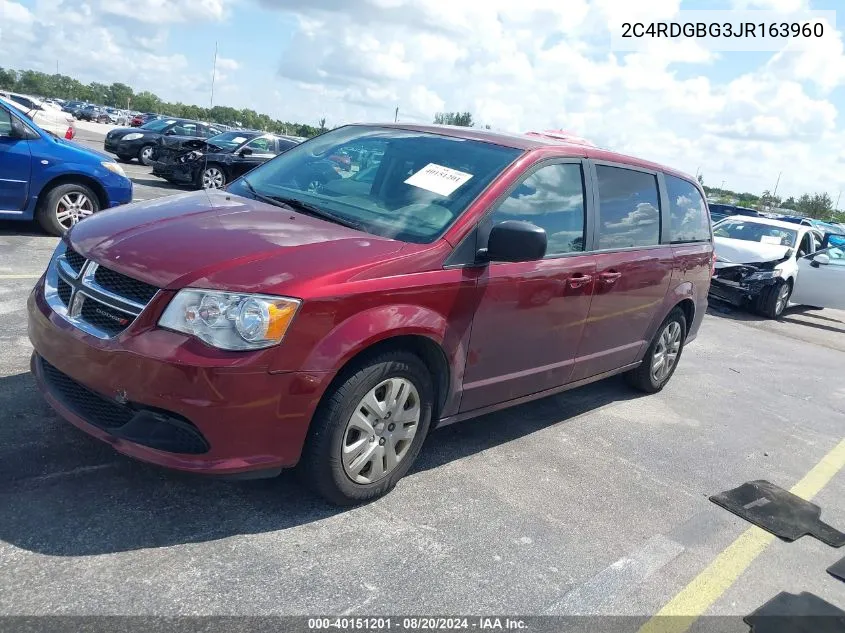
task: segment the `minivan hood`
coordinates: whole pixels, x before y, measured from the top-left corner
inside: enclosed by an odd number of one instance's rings
[[[714,242],[716,255],[730,262],[737,263],[752,263],[779,260],[785,257],[790,247],[716,236]]]
[[[66,237],[76,251],[104,266],[161,288],[178,289],[189,285],[243,292],[266,292],[289,291],[298,283],[334,274],[351,274],[400,250],[404,243],[372,235],[316,218],[223,191],[198,191],[128,205],[98,213],[73,227]]]

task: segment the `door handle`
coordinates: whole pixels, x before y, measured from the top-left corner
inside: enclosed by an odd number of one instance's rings
[[[592,276],[580,273],[576,273],[571,277],[569,279],[569,284],[571,288],[575,289],[580,288],[588,284],[592,281]]]
[[[614,271],[604,272],[600,274],[600,280],[605,283],[609,285],[615,283],[622,275],[622,273]]]

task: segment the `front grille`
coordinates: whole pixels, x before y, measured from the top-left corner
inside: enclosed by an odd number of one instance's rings
[[[123,426],[129,422],[135,413],[130,407],[108,400],[84,387],[54,367],[42,358],[41,365],[43,375],[54,396],[78,416],[96,426],[107,429],[113,429]]]
[[[104,397],[86,388],[39,356],[37,358],[44,380],[52,395],[75,414],[90,424],[108,431],[113,435],[135,443],[159,450],[182,454],[201,454],[210,451],[208,442],[199,430],[184,417],[164,410],[147,408],[140,405],[122,404]]]
[[[78,274],[81,270],[85,262],[86,261],[84,257],[72,249],[73,248],[68,247],[65,254],[65,258],[70,267]]]
[[[155,286],[136,280],[111,270],[100,265],[96,271],[94,277],[95,281],[101,286],[108,291],[135,302],[145,304],[151,300],[158,290]]]
[[[67,306],[69,303],[72,291],[71,286],[63,280],[59,278],[57,288],[58,295],[63,304]]]
[[[111,336],[115,336],[124,330],[131,324],[135,317],[92,299],[88,296],[86,296],[80,313],[82,318],[88,323],[107,333]]]
[[[107,339],[118,335],[131,325],[158,292],[158,288],[99,265],[95,262],[87,260],[68,245],[63,255],[54,261],[48,270],[45,285],[45,298],[53,310],[77,327],[98,338]]]

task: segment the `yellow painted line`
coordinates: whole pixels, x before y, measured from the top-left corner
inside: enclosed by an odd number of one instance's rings
[[[16,274],[10,275],[0,274],[0,280],[5,279],[13,280],[16,279],[36,279],[40,278],[41,274]]]
[[[684,633],[739,577],[776,537],[755,526],[748,529],[724,550],[696,577],[656,614],[639,629],[638,633]],[[845,440],[841,440],[812,470],[789,491],[809,501],[822,490],[845,465]]]

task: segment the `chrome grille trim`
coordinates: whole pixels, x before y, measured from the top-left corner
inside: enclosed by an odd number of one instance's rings
[[[78,274],[67,262],[65,256],[67,246],[62,242],[55,252],[49,264],[45,278],[44,292],[45,300],[55,313],[79,329],[99,339],[110,339],[120,335],[122,331],[115,334],[109,332],[85,320],[82,316],[82,308],[85,302],[93,301],[113,310],[126,314],[131,320],[127,327],[140,315],[149,303],[143,304],[116,294],[104,288],[94,280],[94,275],[99,265],[95,262],[86,260]],[[58,284],[59,278],[72,287],[69,304],[65,305],[58,293]]]

